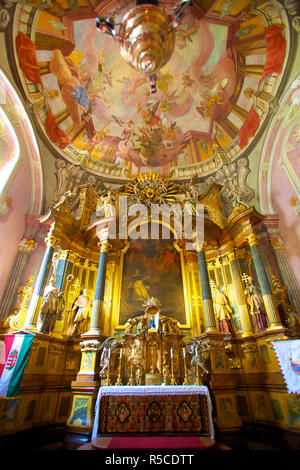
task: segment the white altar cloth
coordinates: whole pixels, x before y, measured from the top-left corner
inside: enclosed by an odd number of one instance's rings
[[[206,395],[208,406],[210,437],[214,439],[214,430],[212,414],[212,404],[208,388],[206,386],[186,385],[177,385],[175,386],[103,386],[99,389],[95,407],[95,415],[92,433],[92,439],[97,438],[98,434],[99,414],[101,402],[101,398],[105,396],[122,396],[131,395],[135,396],[150,395],[184,395],[199,394]]]

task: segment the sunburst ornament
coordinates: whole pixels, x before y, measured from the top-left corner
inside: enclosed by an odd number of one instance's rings
[[[157,306],[157,307],[161,306],[161,305],[160,301],[156,298],[152,297],[150,297],[146,299],[143,304],[144,307],[153,306]]]
[[[171,204],[175,202],[179,187],[166,178],[156,173],[149,172],[151,173],[146,173],[133,177],[131,182],[125,185],[124,190],[124,194],[137,203],[149,205],[152,204]]]

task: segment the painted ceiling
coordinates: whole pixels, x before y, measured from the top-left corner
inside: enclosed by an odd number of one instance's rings
[[[150,95],[148,79],[126,64],[120,55],[118,43],[95,28],[95,16],[112,16],[119,21],[136,2],[119,1],[54,0],[50,2],[27,2],[17,5],[14,21],[14,44],[16,65],[24,93],[33,109],[37,126],[57,154],[74,163],[83,161],[94,174],[107,175],[117,174],[125,177],[150,170],[168,176],[182,178],[204,174],[216,168],[219,162],[229,162],[242,155],[259,131],[270,112],[270,104],[276,96],[288,56],[288,23],[278,2],[261,2],[262,6],[254,7],[250,0],[195,1],[192,11],[185,17],[177,32],[175,49],[171,59],[159,72],[157,78],[157,93]],[[168,14],[172,12],[175,2],[159,2]]]

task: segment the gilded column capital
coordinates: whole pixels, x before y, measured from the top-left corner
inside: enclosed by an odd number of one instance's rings
[[[50,235],[45,238],[45,242],[48,248],[49,247],[55,248],[60,245],[60,240],[56,237],[52,235]]]
[[[109,240],[104,240],[106,241],[98,242],[97,246],[100,248],[100,252],[103,253],[108,253],[112,247],[112,245],[107,241]]]
[[[27,253],[31,253],[35,247],[36,246],[36,242],[33,240],[28,240],[24,238],[20,241],[18,249],[19,252]]]
[[[284,243],[283,242],[281,238],[270,238],[269,241],[272,247],[275,251],[284,251],[285,249]]]
[[[227,254],[229,262],[233,261],[237,258],[235,250],[232,251]]]
[[[87,340],[79,343],[80,347],[81,347],[81,351],[88,352],[98,351],[102,343],[97,340],[91,339],[92,340]]]
[[[78,261],[79,257],[77,254],[72,251],[69,251],[68,254],[68,260],[72,263],[76,263],[74,262]]]
[[[254,246],[259,244],[260,238],[259,236],[253,233],[247,237],[247,240],[250,247]]]

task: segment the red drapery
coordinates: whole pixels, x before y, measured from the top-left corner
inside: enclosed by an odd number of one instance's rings
[[[265,29],[265,35],[267,46],[267,53],[266,62],[264,67],[264,71],[259,83],[259,87],[266,75],[273,73],[281,74],[281,73],[284,60],[286,52],[286,41],[282,33],[283,26],[275,24]]]
[[[243,148],[247,145],[248,141],[249,138],[254,136],[259,126],[259,117],[253,106],[252,106],[247,117],[239,131],[240,143],[240,147]]]
[[[35,83],[43,84],[42,83],[40,74],[40,70],[36,56],[36,49],[35,45],[30,38],[23,33],[24,32],[19,32],[16,38],[16,45],[20,66],[25,75],[27,79]]]
[[[59,147],[64,148],[71,142],[62,129],[60,129],[55,120],[52,112],[50,108],[49,111],[47,119],[45,123],[45,127],[48,135],[52,141],[58,143]]]

